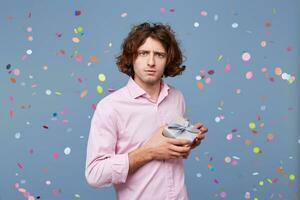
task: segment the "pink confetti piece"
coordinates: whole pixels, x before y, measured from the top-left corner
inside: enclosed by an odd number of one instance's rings
[[[45,129],[49,129],[50,128],[46,125],[41,126]]]
[[[216,179],[214,179],[214,183],[217,184],[219,184],[219,181]]]
[[[14,114],[14,112],[12,108],[9,110],[9,114],[10,118],[13,118]]]
[[[54,158],[57,159],[59,158],[59,153],[58,152],[54,152],[53,155]]]
[[[21,163],[17,163],[17,165],[19,168],[20,169],[24,169],[24,167]]]
[[[226,64],[225,68],[224,69],[225,73],[229,72],[231,69],[231,64]]]
[[[161,7],[160,10],[161,13],[166,13],[166,8],[165,7]]]

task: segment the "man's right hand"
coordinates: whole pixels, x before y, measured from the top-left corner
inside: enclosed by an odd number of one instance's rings
[[[190,150],[192,142],[190,140],[180,139],[169,138],[162,135],[163,130],[166,125],[162,126],[158,129],[156,131],[152,137],[144,146],[148,151],[151,157],[151,159],[156,160],[165,160],[176,159],[178,158],[187,156]]]

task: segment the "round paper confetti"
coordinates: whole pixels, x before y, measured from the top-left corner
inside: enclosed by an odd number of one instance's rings
[[[227,157],[226,156],[224,160],[226,163],[230,163],[232,159],[230,159],[232,158],[228,156]]]
[[[27,27],[27,32],[32,32],[32,27]]]
[[[33,54],[32,53],[32,50],[30,49],[29,49],[25,52],[29,55]]]
[[[220,194],[221,199],[222,198],[226,198],[227,194],[226,192],[222,191]]]
[[[198,75],[198,77],[197,75],[195,79],[199,81],[200,80],[202,79],[201,76]]]
[[[69,155],[71,152],[71,148],[67,147],[64,149],[64,151],[65,155]]]
[[[125,11],[125,13],[122,13],[121,16],[123,18],[127,16],[128,15]]]
[[[80,194],[74,194],[74,197],[79,199],[80,198]]]
[[[274,137],[272,133],[268,133],[267,135],[267,139],[268,141],[272,141]]]
[[[238,27],[238,23],[233,23],[232,26],[232,28],[237,28]]]
[[[262,186],[264,185],[264,181],[259,181],[259,185]]]
[[[14,69],[13,72],[14,75],[19,76],[20,74],[20,70],[18,69]]]
[[[51,185],[51,181],[49,180],[47,180],[46,183],[46,185]]]
[[[248,126],[249,126],[250,129],[255,129],[256,128],[256,124],[254,122],[250,122]]]
[[[289,176],[289,180],[294,181],[295,179],[295,175],[294,174],[290,174]]]
[[[103,81],[102,82],[106,80],[106,76],[104,74],[100,73],[98,76],[99,81]]]
[[[253,153],[256,154],[261,153],[261,149],[258,147],[254,147],[253,149]]]
[[[197,27],[195,28],[199,27],[199,23],[197,22],[195,22],[194,25],[194,27]]]
[[[242,60],[245,61],[245,62],[250,60],[251,58],[251,56],[249,52],[244,52],[242,55]]]
[[[103,89],[102,86],[98,85],[97,85],[96,89],[98,93],[101,93],[99,94],[103,93]]]
[[[54,152],[53,155],[54,158],[57,159],[59,158],[59,153],[58,152]]]
[[[274,70],[275,74],[278,76],[280,76],[282,73],[282,69],[280,67],[276,67]]]
[[[201,13],[201,16],[207,16],[208,15],[207,11],[201,11],[200,15]]]
[[[260,45],[262,46],[260,47],[264,47],[262,48],[266,47],[267,43],[266,41],[261,41]]]
[[[204,86],[202,82],[198,82],[197,85],[197,86],[201,91],[204,87]]]
[[[201,179],[202,175],[201,173],[197,173],[196,175],[199,179],[200,177]]]
[[[254,74],[250,71],[248,71],[245,75],[246,79],[250,80],[251,78],[252,80],[253,75]]]
[[[219,119],[221,118],[217,116],[215,119],[215,122],[218,123],[219,123],[221,119]]]
[[[97,56],[96,55],[92,55],[91,57],[90,55],[90,61],[93,62],[97,62]]]
[[[216,13],[214,16],[214,21],[217,21],[218,19],[218,15]]]
[[[28,35],[27,40],[31,42],[32,40],[33,42],[33,37],[31,36],[29,36]]]
[[[226,64],[224,71],[227,73],[228,72],[231,70],[231,64]]]
[[[52,91],[49,89],[47,89],[45,93],[47,94],[45,95],[51,95]]]
[[[20,139],[21,135],[21,134],[22,133],[18,132],[16,133],[15,134],[15,139]]]
[[[79,43],[80,41],[81,40],[77,37],[73,37],[72,40],[74,43]]]

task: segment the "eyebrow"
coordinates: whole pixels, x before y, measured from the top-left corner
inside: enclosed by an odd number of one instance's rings
[[[147,50],[138,50],[138,52],[145,52],[149,53],[151,51]],[[166,54],[166,52],[156,51],[154,51],[154,53],[165,54]]]

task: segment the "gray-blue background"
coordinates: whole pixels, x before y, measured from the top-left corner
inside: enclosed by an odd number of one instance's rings
[[[183,91],[187,105],[187,114],[192,122],[203,121],[209,129],[205,140],[199,148],[195,149],[185,162],[186,182],[190,199],[225,199],[236,200],[245,199],[246,192],[250,193],[252,199],[300,199],[299,168],[300,139],[299,132],[299,47],[299,14],[300,2],[296,0],[270,0],[236,1],[230,0],[174,1],[61,1],[57,0],[47,1],[8,1],[1,0],[0,9],[0,150],[0,200],[16,200],[27,199],[13,186],[17,183],[35,197],[45,200],[54,199],[81,199],[85,200],[102,199],[114,199],[114,191],[111,187],[97,190],[87,186],[84,175],[86,145],[94,104],[109,93],[108,88],[119,88],[127,83],[128,77],[118,72],[115,62],[115,57],[119,52],[122,41],[134,24],[146,21],[169,23],[175,31],[185,56],[187,69],[180,77],[165,79],[168,83]],[[275,67],[280,67],[282,71],[297,78],[291,83],[274,73]],[[251,58],[248,62],[242,61],[242,55],[245,51],[251,53]],[[83,26],[84,34],[75,34],[73,28]],[[244,74],[250,70],[253,74],[253,79],[247,80]],[[106,80],[102,82],[98,80],[98,73],[106,74]],[[101,85],[105,91],[101,94],[97,93],[96,85]],[[232,129],[236,129],[231,140],[225,139]],[[250,122],[256,123],[255,133],[248,127]],[[258,145],[262,153],[254,154],[252,149]],[[199,81],[200,70],[205,70],[205,77]],[[227,64],[231,64],[231,70],[227,72],[223,70]],[[97,56],[97,62],[89,62],[92,55]],[[75,61],[75,54],[82,56],[82,61]],[[68,156],[63,152],[68,147],[72,150]],[[79,43],[72,42],[73,37],[81,38]],[[81,16],[75,16],[75,10],[81,10]],[[227,156],[232,159],[231,164],[224,161]],[[202,90],[197,87],[200,82],[205,86]],[[27,49],[33,50],[31,56],[26,53]],[[266,47],[261,47],[261,41],[266,41]],[[220,122],[216,122],[216,117],[224,117]],[[267,139],[267,134],[272,134],[273,140]],[[52,155],[56,152],[60,155],[57,159]],[[207,11],[207,16],[200,15],[202,11]],[[33,36],[33,41],[28,41],[27,36]],[[289,180],[290,175],[295,175],[295,180]],[[209,75],[208,70],[214,70],[214,74]],[[211,78],[211,83],[206,83],[207,78]],[[28,26],[32,28],[32,32],[27,31]],[[47,90],[51,91],[50,95],[45,94]],[[85,90],[87,95],[80,96]],[[234,29],[234,22],[239,25]],[[260,180],[265,184],[259,185]],[[19,70],[20,74],[14,74]]]

